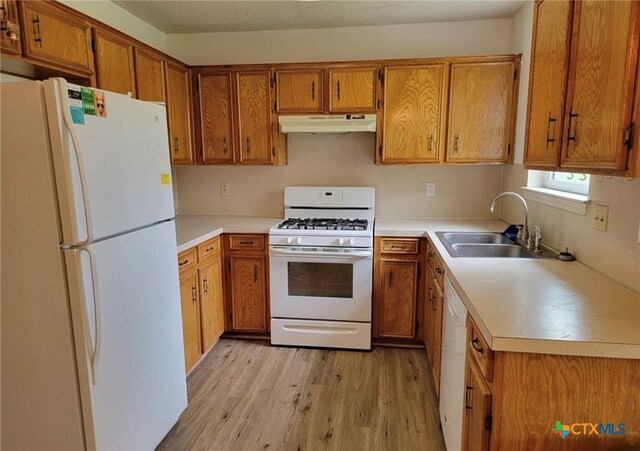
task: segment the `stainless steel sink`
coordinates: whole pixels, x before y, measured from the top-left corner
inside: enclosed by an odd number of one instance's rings
[[[450,254],[454,257],[502,258],[534,258],[537,256],[521,246],[514,244],[453,244],[451,247],[453,253],[448,249]]]
[[[451,244],[467,243],[484,244],[515,244],[513,241],[498,233],[480,232],[438,232],[444,240]]]

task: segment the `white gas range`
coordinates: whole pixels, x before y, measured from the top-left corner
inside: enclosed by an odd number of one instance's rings
[[[306,346],[357,349],[371,349],[371,337],[373,235],[375,188],[345,187],[286,187],[285,192],[285,220],[270,230],[271,343],[278,345]]]

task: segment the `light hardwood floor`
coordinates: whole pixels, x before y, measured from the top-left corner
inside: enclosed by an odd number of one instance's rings
[[[266,342],[222,339],[188,378],[189,405],[179,421],[159,446],[158,450],[375,450],[394,451],[417,450],[434,451],[445,450],[440,428],[433,384],[424,350],[376,347],[372,352],[363,352],[273,347]]]

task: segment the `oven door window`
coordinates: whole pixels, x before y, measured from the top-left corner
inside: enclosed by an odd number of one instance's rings
[[[353,264],[336,263],[288,262],[288,296],[314,297],[333,298],[353,298]]]

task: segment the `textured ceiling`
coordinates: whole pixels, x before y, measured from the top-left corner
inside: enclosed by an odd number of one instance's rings
[[[302,1],[298,0],[280,1],[276,0],[256,1],[228,0],[224,1],[204,0],[197,1],[189,0],[122,0],[113,2],[165,33],[187,33],[327,28],[337,27],[423,23],[513,17],[527,0],[464,0],[394,1],[347,0],[339,1],[320,0]]]

